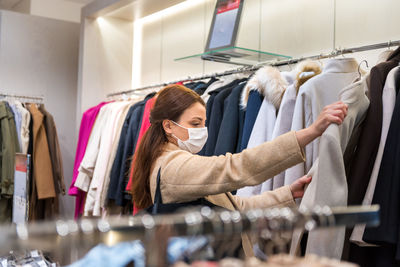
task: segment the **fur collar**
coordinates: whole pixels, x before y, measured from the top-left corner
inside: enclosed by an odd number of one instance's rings
[[[245,109],[247,105],[249,95],[251,90],[256,90],[275,106],[276,109],[279,109],[283,94],[285,91],[288,85],[285,79],[281,75],[279,70],[270,66],[266,66],[258,70],[251,78],[247,83],[242,93],[241,98],[241,107]]]
[[[313,61],[307,60],[298,64],[296,68],[298,72],[296,76],[296,90],[298,94],[298,92],[300,87],[310,79],[315,76],[321,73],[322,71],[321,66],[317,61]]]

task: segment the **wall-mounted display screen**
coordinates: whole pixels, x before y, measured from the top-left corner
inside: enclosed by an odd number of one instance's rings
[[[213,20],[211,26],[205,51],[215,50],[235,45],[236,37],[240,19],[240,17],[244,0],[218,0],[216,6],[214,13]]]

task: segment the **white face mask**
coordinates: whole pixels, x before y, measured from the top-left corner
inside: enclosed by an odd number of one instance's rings
[[[181,149],[185,150],[194,154],[200,152],[203,147],[207,141],[208,135],[207,127],[197,128],[188,128],[184,127],[173,121],[172,122],[178,126],[187,130],[188,132],[189,138],[185,141],[180,140],[179,138],[172,134],[173,137],[177,139],[178,145]]]

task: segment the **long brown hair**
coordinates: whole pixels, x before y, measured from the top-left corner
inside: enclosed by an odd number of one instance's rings
[[[169,85],[164,88],[157,94],[157,98],[150,114],[150,121],[151,125],[143,137],[135,154],[131,168],[133,168],[132,175],[131,193],[135,206],[141,209],[146,208],[152,205],[150,189],[150,176],[153,164],[161,154],[163,146],[169,141],[164,131],[162,123],[166,119],[175,121],[179,121],[180,117],[185,110],[195,103],[198,102],[205,106],[205,103],[199,95],[193,91],[181,85]]]

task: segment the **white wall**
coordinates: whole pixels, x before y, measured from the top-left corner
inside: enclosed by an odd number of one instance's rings
[[[30,95],[44,95],[44,103],[47,109],[54,117],[57,128],[63,161],[65,182],[66,186],[69,187],[71,180],[75,154],[76,142],[75,120],[76,116],[78,60],[79,42],[79,24],[54,20],[6,11],[0,11],[0,91],[8,93]],[[66,196],[62,198],[61,209],[62,217],[73,218],[74,202],[72,197]]]
[[[82,25],[84,32],[80,54],[80,59],[82,63],[80,66],[80,76],[78,84],[78,106],[77,119],[79,124],[82,113],[87,109],[106,99],[106,95],[112,91],[128,90],[131,86],[132,72],[132,21],[109,18],[102,18],[100,19],[86,19]]]
[[[397,13],[400,8],[400,2],[395,0],[376,1],[372,0],[300,0],[296,1],[284,0],[245,0],[237,42],[237,46],[254,49],[297,57],[331,52],[334,47],[350,47],[400,39],[400,32],[396,25],[400,25],[400,17]],[[134,58],[141,58],[139,62],[134,62],[133,87],[174,80],[194,75],[224,70],[233,66],[211,62],[203,62],[199,59],[177,62],[173,59],[203,52],[216,0],[206,0],[202,1],[190,0],[193,4],[189,7],[150,19],[145,18],[140,21],[142,33],[136,36],[141,40],[141,54]],[[375,64],[378,54],[382,51],[372,51],[353,55],[358,59],[368,59],[371,65]],[[134,47],[134,53],[138,54],[138,48]],[[336,18],[335,15],[335,1],[336,3]]]

